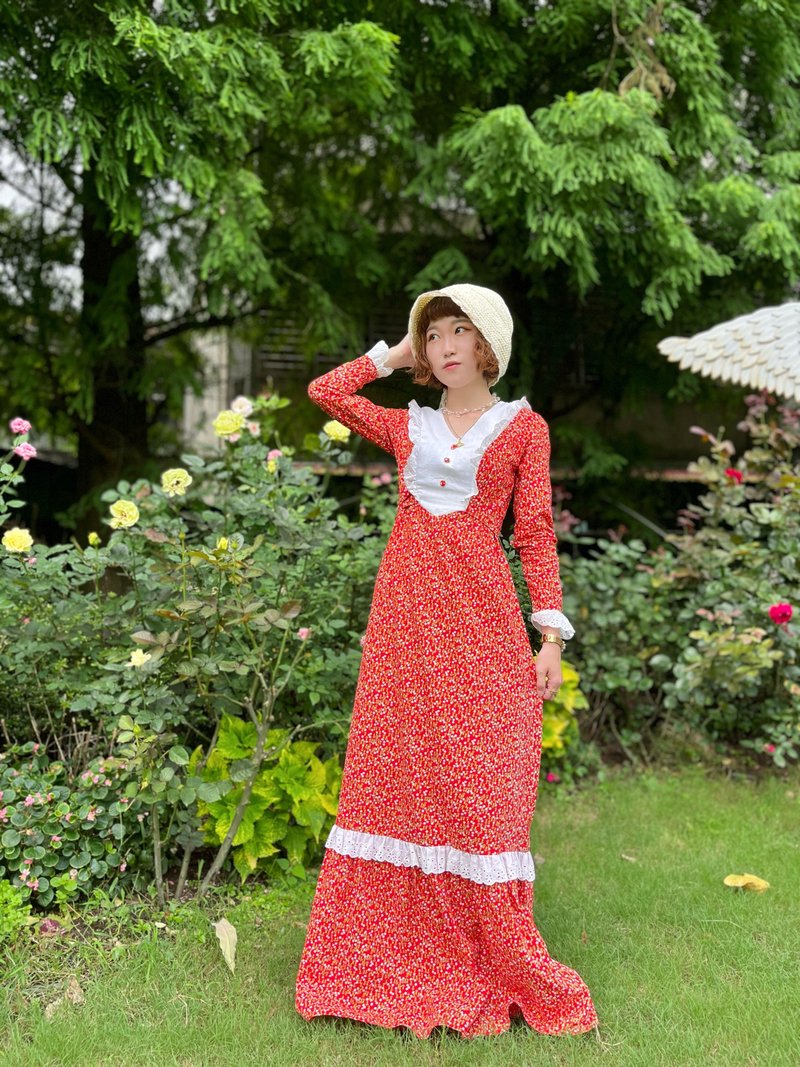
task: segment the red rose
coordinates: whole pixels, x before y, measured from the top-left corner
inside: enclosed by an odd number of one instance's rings
[[[772,621],[778,625],[785,625],[790,621],[793,615],[793,609],[791,604],[782,602],[774,604],[769,608],[769,615]]]
[[[741,484],[743,480],[743,473],[736,468],[729,467],[724,472],[727,478],[739,484]]]

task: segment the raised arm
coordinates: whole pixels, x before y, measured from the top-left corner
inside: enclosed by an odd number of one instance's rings
[[[353,431],[391,453],[395,453],[394,441],[399,431],[406,432],[407,414],[405,409],[384,408],[355,393],[377,377],[387,377],[399,364],[395,349],[390,349],[382,340],[366,354],[339,366],[312,381],[307,388],[310,399],[330,415]]]
[[[549,472],[550,444],[547,424],[539,414],[532,413],[528,440],[516,474],[513,506],[515,519],[512,543],[519,555],[533,610],[531,621],[538,631],[558,632],[565,641],[574,636],[574,630],[562,610],[562,597],[557,550],[557,539],[554,531],[552,515],[552,490]]]

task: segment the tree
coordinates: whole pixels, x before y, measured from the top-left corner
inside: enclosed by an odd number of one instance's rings
[[[180,394],[192,372],[191,361],[158,344],[194,328],[233,323],[279,295],[297,265],[267,246],[274,220],[269,174],[254,165],[258,152],[326,126],[335,113],[341,123],[380,106],[391,88],[388,75],[396,43],[391,34],[367,22],[340,23],[325,31],[315,27],[314,6],[279,0],[206,3],[199,0],[79,0],[60,6],[40,0],[0,0],[0,146],[3,175],[23,199],[6,215],[2,254],[7,283],[0,307],[6,374],[1,390],[39,423],[77,434],[80,492],[88,492],[140,467],[148,452],[148,430],[173,392]],[[298,226],[304,225],[303,204],[297,204]]]
[[[397,300],[405,307],[420,289],[472,277],[505,293],[516,319],[515,358],[501,390],[523,390],[555,425],[591,397],[608,419],[604,429],[614,445],[613,416],[624,403],[702,389],[656,354],[656,340],[666,332],[690,332],[790,293],[800,274],[800,11],[793,0],[743,0],[735,9],[723,0],[545,0],[534,5],[515,0],[317,0],[242,0],[241,4],[76,2],[52,15],[50,4],[1,2],[4,136],[34,172],[37,208],[15,218],[6,254],[18,284],[11,305],[0,303],[0,330],[14,339],[7,383],[19,390],[23,351],[40,409],[75,412],[84,484],[112,477],[121,464],[96,454],[119,427],[122,404],[148,406],[138,430],[157,415],[152,396],[178,393],[192,370],[188,359],[155,344],[197,324],[233,322],[262,307],[292,309],[307,328],[308,345],[339,350],[346,331],[357,344],[357,319],[378,301]],[[85,245],[100,243],[83,270],[84,311],[73,315],[51,269],[79,248],[82,225]],[[565,387],[582,360],[594,374]]]
[[[551,420],[568,415],[590,398],[608,416],[607,433],[621,404],[711,393],[711,388],[666,364],[654,346],[666,332],[692,332],[760,304],[781,301],[796,287],[800,271],[800,10],[791,0],[729,4],[720,0],[644,3],[633,0],[554,0],[534,5],[511,1],[426,4],[377,0],[367,6],[370,18],[400,38],[394,93],[371,126],[372,150],[360,163],[369,219],[384,237],[377,247],[384,255],[378,290],[410,298],[423,288],[469,278],[495,286],[509,298],[516,321],[515,359],[500,389],[523,390]],[[582,361],[594,372],[584,384],[564,385]],[[356,4],[339,5],[338,12],[352,15]],[[368,302],[376,289],[363,287]]]

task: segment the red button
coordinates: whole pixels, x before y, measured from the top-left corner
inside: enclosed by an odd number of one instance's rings
[[[451,461],[449,457],[445,457],[443,461],[445,462],[443,463],[450,463]]]
[[[440,481],[440,486],[444,487],[446,484],[447,483],[443,480]]]

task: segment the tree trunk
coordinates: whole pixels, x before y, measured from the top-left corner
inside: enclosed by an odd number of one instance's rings
[[[132,235],[112,233],[110,212],[100,197],[93,172],[85,171],[83,179],[82,198],[82,252],[83,302],[80,320],[80,336],[90,384],[78,424],[78,492],[81,497],[95,490],[112,486],[122,477],[135,477],[143,473],[142,465],[147,456],[147,404],[142,389],[145,356],[144,329],[139,281],[137,241]],[[80,525],[93,525],[93,515],[88,513]]]

